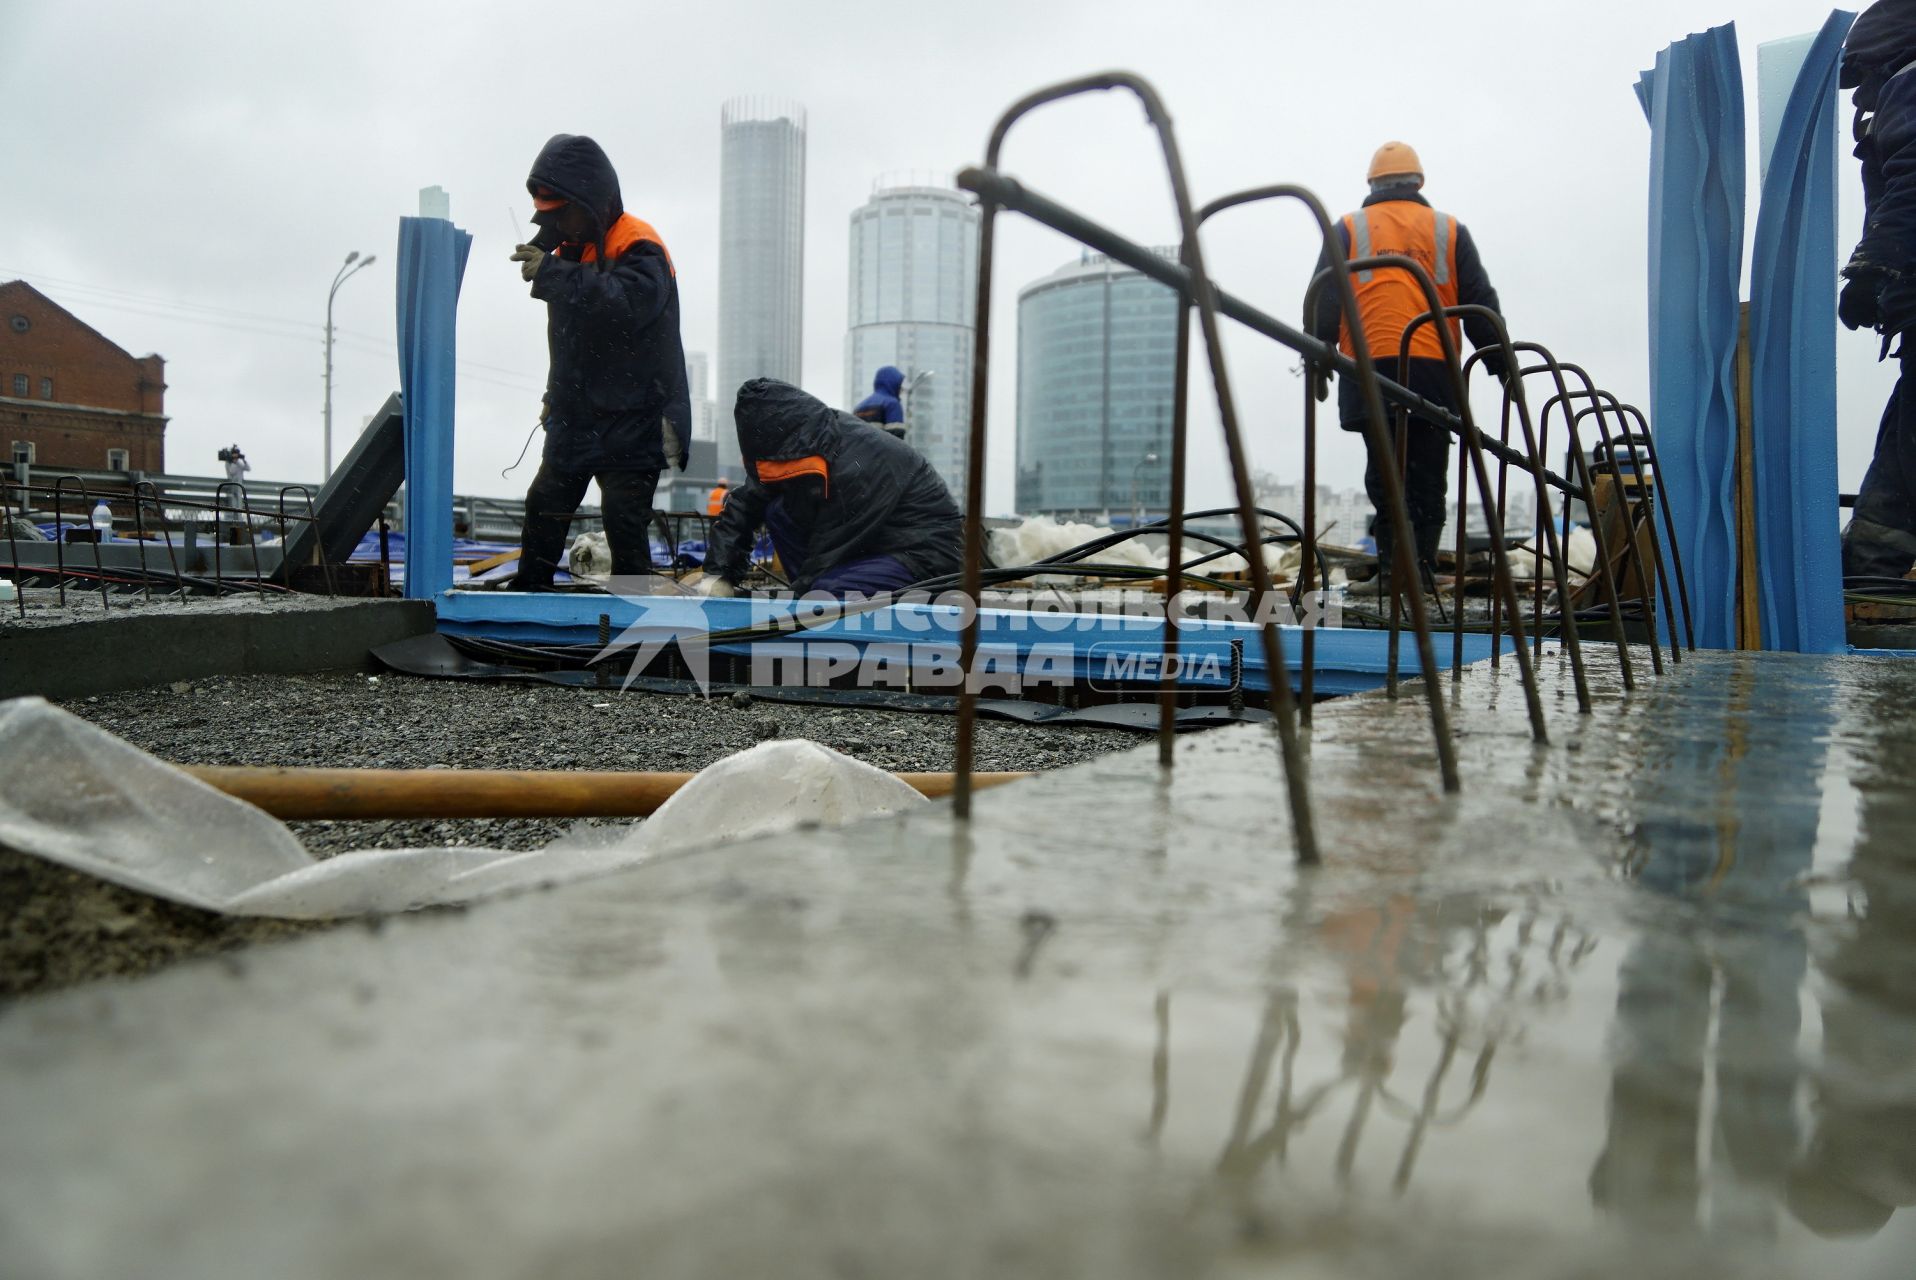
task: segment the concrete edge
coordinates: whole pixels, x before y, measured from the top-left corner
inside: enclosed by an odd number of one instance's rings
[[[376,599],[341,601],[328,607],[286,611],[133,613],[28,629],[0,629],[0,698],[34,695],[62,699],[221,675],[306,673],[316,671],[369,669],[371,650],[393,641],[434,631],[437,617],[430,601]]]

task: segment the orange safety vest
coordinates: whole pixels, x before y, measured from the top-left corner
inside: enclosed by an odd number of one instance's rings
[[[1443,307],[1458,305],[1456,249],[1458,223],[1448,214],[1411,200],[1385,200],[1346,215],[1343,220],[1350,245],[1348,260],[1391,254],[1412,257],[1430,273]],[[1352,280],[1359,318],[1373,359],[1398,359],[1405,328],[1431,308],[1418,280],[1403,268],[1356,271]],[[1443,359],[1443,345],[1434,323],[1419,325],[1408,350],[1412,358]],[[1341,318],[1339,349],[1354,358],[1349,316]],[[1458,320],[1448,320],[1454,347],[1462,341]]]
[[[721,485],[713,488],[710,492],[708,499],[708,516],[721,516],[728,491],[728,486]]]

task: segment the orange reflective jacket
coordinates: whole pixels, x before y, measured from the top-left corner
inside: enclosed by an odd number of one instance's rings
[[[1459,225],[1450,215],[1413,200],[1383,200],[1343,217],[1350,247],[1348,260],[1391,254],[1406,255],[1423,265],[1433,278],[1443,307],[1458,305],[1456,249]],[[1358,313],[1373,359],[1398,359],[1405,330],[1415,319],[1431,309],[1417,278],[1399,267],[1355,272],[1352,279]],[[1434,324],[1424,323],[1413,336],[1409,352],[1412,358],[1442,359],[1442,343]],[[1339,346],[1346,355],[1355,356],[1349,329],[1350,318],[1345,316],[1340,327]],[[1459,321],[1448,320],[1454,345],[1461,342]]]
[[[655,229],[649,224],[629,213],[624,213],[612,226],[605,237],[608,261],[616,261],[636,243],[643,241],[657,244],[674,276],[676,271],[669,252]],[[586,244],[583,249],[580,262],[592,262],[597,260],[597,244]]]
[[[829,497],[829,466],[824,456],[810,455],[794,459],[772,460],[758,460],[755,465],[755,474],[762,484],[778,483],[807,475],[818,476],[823,483],[825,494]]]
[[[720,485],[712,489],[708,497],[708,515],[715,517],[722,513],[728,490],[728,486]]]

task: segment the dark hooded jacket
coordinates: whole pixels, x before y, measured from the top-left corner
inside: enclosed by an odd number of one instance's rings
[[[831,567],[882,554],[898,558],[917,580],[954,573],[961,567],[962,515],[935,469],[909,445],[821,402],[794,386],[773,379],[755,379],[741,386],[734,411],[746,482],[732,490],[713,531],[705,570],[736,585],[746,575],[753,538],[771,502],[781,500],[785,515],[808,536],[805,564],[790,567],[793,588],[801,593]]]
[[[588,211],[597,223],[594,239],[588,244],[561,243],[548,213],[535,218],[543,227],[534,244],[549,251],[531,285],[532,296],[547,303],[549,357],[545,457],[553,465],[577,472],[663,469],[668,460],[682,468],[691,434],[691,411],[681,336],[677,284],[671,257],[653,229],[624,210],[617,177],[603,150],[590,137],[560,134],[549,140],[531,168],[528,189],[546,188]],[[678,445],[669,460],[662,423],[669,423]]]
[[[1861,162],[1865,202],[1863,234],[1842,274],[1849,279],[1865,281],[1875,296],[1878,329],[1886,338],[1916,325],[1916,0],[1880,0],[1857,19],[1846,38],[1839,85],[1854,90],[1854,153]]]
[[[904,382],[903,372],[892,365],[885,365],[878,370],[874,379],[873,393],[861,401],[853,410],[855,416],[864,421],[882,426],[903,423],[904,413],[899,394]]]

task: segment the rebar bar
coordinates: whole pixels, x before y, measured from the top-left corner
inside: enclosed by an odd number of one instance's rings
[[[995,125],[987,147],[984,173],[997,174],[1004,141],[1011,126],[1039,106],[1078,94],[1123,89],[1138,97],[1159,139],[1181,228],[1180,265],[1188,270],[1188,294],[1199,313],[1239,509],[1240,524],[1247,553],[1256,549],[1257,527],[1248,464],[1224,358],[1217,297],[1205,269],[1195,213],[1171,122],[1155,89],[1141,78],[1126,72],[1107,72],[1055,85],[1025,97],[1008,109]],[[965,547],[965,594],[969,605],[961,636],[960,668],[962,676],[955,770],[954,813],[961,819],[969,818],[976,696],[972,675],[980,626],[979,601],[983,546],[984,422],[989,386],[988,352],[992,252],[998,203],[987,193],[982,197],[972,431],[970,442]],[[1319,855],[1291,688],[1278,625],[1270,609],[1270,577],[1261,553],[1247,555],[1254,608],[1261,613],[1260,635],[1269,672],[1270,706],[1278,732],[1298,861],[1317,862]],[[1173,450],[1181,453],[1186,442],[1174,433]],[[1173,527],[1181,533],[1181,513],[1173,509]]]

